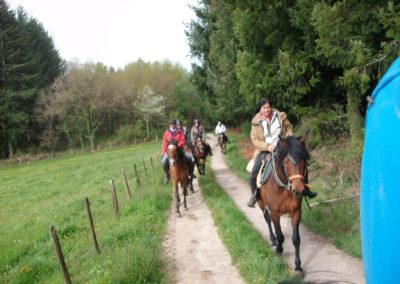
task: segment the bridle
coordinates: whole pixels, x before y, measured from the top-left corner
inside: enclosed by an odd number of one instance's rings
[[[287,180],[287,183],[282,182],[277,173],[275,163],[275,156],[278,152],[273,151],[271,157],[272,155],[272,166],[273,166],[272,170],[274,178],[279,187],[283,187],[292,193],[292,194],[298,196],[303,194],[299,192],[292,188],[292,180],[299,178],[299,179],[304,180],[304,176],[306,176],[307,171],[307,167],[305,167],[304,174],[305,175],[296,174],[289,176],[287,172],[287,170],[284,162],[282,166],[285,176]],[[290,160],[295,164],[293,159],[289,154],[289,160]],[[304,184],[304,186],[309,186],[305,184]]]
[[[169,164],[169,165],[174,166],[172,165],[176,165],[175,164],[179,158],[179,147],[177,145],[173,144],[169,144],[167,147],[167,151],[169,150],[173,151],[175,147],[176,151],[176,154],[171,157],[168,154]]]

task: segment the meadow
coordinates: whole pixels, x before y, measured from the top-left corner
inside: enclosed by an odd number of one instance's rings
[[[0,283],[60,283],[64,282],[49,231],[49,225],[55,225],[72,283],[164,283],[170,281],[163,258],[161,245],[164,234],[172,198],[171,191],[162,184],[162,173],[159,157],[159,141],[116,149],[106,149],[100,152],[90,153],[68,154],[56,159],[49,159],[4,167],[0,168]],[[89,199],[99,246],[100,254],[95,251],[88,229],[88,221],[83,202],[85,197]],[[116,215],[113,208],[110,179],[114,180],[118,199],[120,214]],[[132,195],[132,201],[128,198],[121,169],[125,170]],[[133,167],[136,164],[141,186],[136,183]]]

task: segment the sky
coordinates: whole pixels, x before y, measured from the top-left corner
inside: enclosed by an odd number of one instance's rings
[[[87,62],[100,62],[110,67],[122,68],[130,62],[134,62],[140,58],[147,62],[162,61],[167,59],[174,63],[178,63],[190,71],[190,60],[188,43],[185,33],[185,24],[189,23],[191,19],[195,20],[195,15],[188,5],[197,6],[197,0],[114,0],[110,1],[102,0],[6,0],[12,10],[20,6],[31,16],[43,24],[44,28],[53,39],[55,45],[59,52],[61,57],[67,60],[77,60],[82,63]]]

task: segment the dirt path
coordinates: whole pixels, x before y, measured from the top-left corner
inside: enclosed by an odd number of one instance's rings
[[[164,244],[164,249],[171,265],[170,269],[175,275],[176,283],[220,283],[239,284],[243,282],[236,268],[232,265],[230,256],[220,240],[213,220],[210,212],[203,199],[201,190],[198,186],[197,180],[194,180],[194,187],[195,193],[188,196],[187,200],[188,210],[181,208],[182,217],[177,217],[176,213],[172,209],[169,219],[166,238]]]
[[[170,269],[175,275],[176,283],[244,283],[237,271],[232,265],[230,256],[219,238],[214,222],[202,196],[201,190],[195,180],[194,185],[195,193],[188,196],[188,211],[181,209],[182,217],[177,217],[175,212],[171,209],[166,238],[164,244],[164,249],[171,265]],[[315,235],[301,225],[300,229],[301,239],[301,254],[302,266],[305,272],[304,283],[355,283],[360,284],[365,283],[362,264],[359,260],[349,256],[336,248],[321,237]],[[225,163],[219,151],[215,146],[216,138],[210,135],[208,141],[214,148],[214,154],[211,158],[211,167],[215,174],[217,181],[266,241],[269,242],[268,230],[261,212],[258,208],[248,208],[246,204],[250,195],[250,190],[248,184],[234,175]],[[291,240],[291,226],[288,218],[282,218],[282,230],[286,238],[283,256],[288,264],[293,268],[294,258],[294,250]]]
[[[301,225],[300,227],[301,245],[300,251],[301,255],[302,266],[305,272],[305,283],[365,283],[363,269],[361,261],[346,254],[330,244],[323,238],[315,235]],[[225,191],[249,220],[265,239],[269,242],[269,235],[266,223],[259,208],[249,208],[246,204],[250,196],[250,189],[247,183],[237,177],[228,167],[225,163],[222,156],[217,149],[214,149],[214,154],[211,160],[211,167],[215,174],[218,183]],[[292,231],[289,218],[282,218],[282,230],[285,236],[284,249],[283,257],[290,266],[294,269],[294,249],[291,241]],[[217,143],[215,137],[209,136],[209,143],[214,146]]]

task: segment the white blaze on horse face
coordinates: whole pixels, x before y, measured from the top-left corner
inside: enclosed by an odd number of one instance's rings
[[[176,151],[176,146],[171,144],[170,146],[169,144],[167,148],[168,150],[169,163],[172,167],[176,162],[176,159],[172,156],[172,154],[173,156],[172,151]]]

